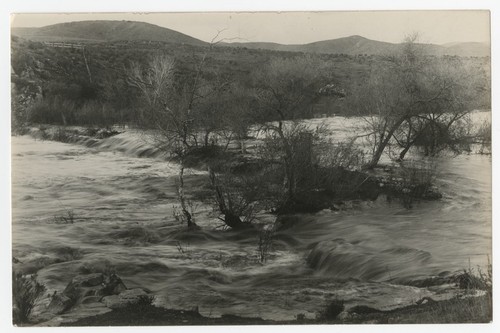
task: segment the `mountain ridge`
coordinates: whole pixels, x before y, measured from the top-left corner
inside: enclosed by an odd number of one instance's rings
[[[11,34],[24,38],[36,41],[108,42],[117,41],[151,41],[202,46],[210,45],[208,43],[177,31],[149,23],[136,21],[113,21],[104,20],[100,21],[84,21],[60,23],[38,28],[12,28]],[[221,42],[216,46],[235,47],[280,51],[314,53],[359,55],[363,54],[376,55],[392,54],[401,50],[402,44],[372,40],[359,35],[353,35],[334,39],[324,40],[303,44],[284,44],[269,42]],[[420,44],[428,54],[440,56],[444,55],[457,56],[475,56],[482,57],[490,55],[490,44],[478,42],[455,42],[441,45],[433,44]]]

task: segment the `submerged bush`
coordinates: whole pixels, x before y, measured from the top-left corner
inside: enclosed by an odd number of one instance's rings
[[[390,177],[387,184],[389,193],[400,199],[404,207],[409,209],[413,207],[413,203],[417,200],[423,199],[426,200],[435,200],[441,198],[441,194],[435,190],[434,185],[436,174],[436,165],[432,162],[426,162],[418,163],[415,161],[402,162],[399,168],[392,170]]]
[[[35,274],[29,276],[19,273],[13,272],[12,286],[13,308],[13,320],[14,324],[29,323],[31,314],[37,300],[43,293],[46,289],[45,286],[37,282],[37,275]]]
[[[73,210],[67,210],[64,214],[56,216],[54,216],[54,222],[57,224],[73,224],[75,221],[75,214]]]
[[[220,214],[219,219],[223,221],[225,225],[234,229],[244,229],[252,227],[251,223],[255,217],[255,206],[262,194],[260,185],[260,180],[256,177],[240,175],[235,175],[230,172],[229,168],[226,168],[224,173],[218,174],[212,169],[209,169],[209,178],[213,194],[212,202],[213,201],[214,210]]]

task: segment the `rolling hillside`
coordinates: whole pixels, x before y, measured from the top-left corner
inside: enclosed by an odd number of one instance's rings
[[[122,21],[82,21],[80,22],[73,22],[51,25],[39,28],[12,28],[12,34],[28,39],[38,41],[80,41],[99,42],[122,41],[135,41],[140,40],[166,42],[173,43],[195,45],[204,45],[207,43],[176,31],[151,24],[142,22]]]
[[[361,54],[376,55],[393,54],[401,49],[402,44],[397,44],[371,40],[358,35],[329,40],[320,41],[301,45],[286,45],[275,43],[227,43],[223,46],[234,47],[244,47],[254,49],[264,49],[280,51],[332,54],[338,54],[357,55]],[[428,44],[420,44],[424,49],[426,53],[439,56],[443,55],[460,56],[473,56],[482,57],[490,55],[490,48],[488,44],[484,43],[471,42],[469,43],[452,43],[444,45]]]

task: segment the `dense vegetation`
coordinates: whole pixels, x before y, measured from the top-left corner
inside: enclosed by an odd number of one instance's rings
[[[13,82],[15,86],[15,96],[21,99],[36,99],[36,105],[31,108],[29,117],[14,114],[14,120],[38,123],[93,125],[128,124],[135,125],[139,123],[138,106],[140,94],[128,84],[126,70],[133,61],[145,65],[153,55],[159,53],[175,58],[177,75],[185,79],[192,75],[202,58],[205,57],[203,75],[208,80],[218,77],[230,82],[234,82],[246,89],[252,85],[251,79],[253,70],[264,66],[273,58],[287,59],[298,55],[294,53],[222,47],[212,47],[207,55],[208,47],[152,42],[121,42],[85,44],[85,48],[60,48],[12,37],[12,60]],[[317,58],[331,65],[332,82],[344,86],[362,81],[366,76],[374,57],[370,56],[324,55]],[[324,99],[315,104],[314,114],[328,113],[331,101]],[[332,112],[342,113],[342,105],[338,103]],[[60,111],[62,103],[67,110],[63,116]]]
[[[190,227],[197,227],[184,195],[183,174],[186,166],[202,167],[209,171],[214,203],[225,223],[232,228],[248,228],[255,210],[266,209],[279,214],[328,208],[333,200],[376,197],[381,191],[378,179],[367,177],[359,170],[374,168],[389,145],[401,147],[397,157],[401,162],[412,147],[417,147],[426,155],[434,155],[443,150],[462,151],[479,138],[467,118],[472,109],[489,108],[489,58],[436,57],[425,54],[415,38],[408,38],[399,53],[389,56],[310,54],[226,47],[214,43],[204,46],[145,41],[124,41],[58,45],[30,41],[12,37],[12,131],[19,134],[30,124],[78,125],[90,128],[107,128],[126,125],[147,130],[154,134],[156,147],[171,154],[181,165],[178,194],[181,213],[178,217]],[[327,128],[306,126],[301,120],[321,115],[362,116],[366,121],[365,136],[372,151],[361,150],[355,136],[347,142],[332,142]],[[397,184],[390,184],[382,190],[402,196],[411,203],[413,197],[438,198],[432,191],[432,176],[429,169],[407,165],[400,169],[396,178],[404,180]],[[260,133],[262,143],[249,154],[245,145],[249,135]],[[229,149],[231,142],[238,142],[239,151]]]

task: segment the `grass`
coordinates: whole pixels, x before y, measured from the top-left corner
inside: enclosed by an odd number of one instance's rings
[[[458,323],[489,323],[492,319],[492,308],[490,300],[486,295],[479,297],[457,298],[444,301],[436,302],[430,302],[420,305],[414,305],[401,309],[385,312],[374,313],[349,320],[348,322],[353,324],[370,322],[384,324],[423,324]]]
[[[38,298],[43,294],[46,289],[44,285],[38,283],[36,274],[30,275],[23,275],[20,273],[13,272],[12,286],[13,308],[13,323],[17,325],[27,324],[30,323],[30,319],[32,311]]]

